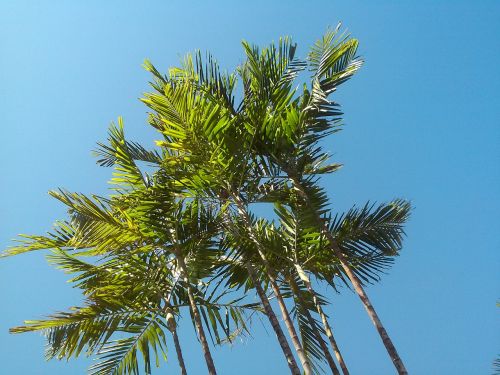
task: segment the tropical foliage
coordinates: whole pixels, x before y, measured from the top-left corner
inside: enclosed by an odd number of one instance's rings
[[[187,373],[176,327],[188,317],[196,330],[210,375],[217,372],[209,344],[222,345],[249,331],[248,320],[257,315],[269,320],[292,374],[350,373],[333,333],[333,320],[323,311],[331,299],[316,292],[318,284],[328,284],[335,293],[340,283],[352,287],[360,297],[400,375],[408,373],[363,288],[379,280],[401,250],[405,224],[411,211],[409,203],[399,198],[384,204],[365,204],[343,213],[334,212],[320,178],[339,169],[342,165],[332,162],[322,140],[342,128],[340,105],[331,99],[332,94],[363,65],[357,54],[358,41],[336,27],[315,43],[304,61],[296,57],[296,45],[287,37],[263,49],[243,41],[245,60],[233,73],[223,72],[213,57],[196,52],[163,75],[147,60],[144,67],[152,74],[151,89],[142,100],[150,111],[147,121],[159,133],[154,151],[125,138],[123,121],[110,125],[108,141],[97,146],[98,165],[113,168],[112,193],[109,197],[91,196],[59,190],[50,194],[68,207],[68,216],[44,236],[24,236],[3,255],[12,255],[37,250],[50,249],[49,262],[70,275],[72,284],[83,291],[84,305],[11,329],[13,333],[42,330],[47,336],[47,358],[72,358],[82,354],[96,356],[98,362],[89,369],[90,374],[139,374],[141,362],[146,373],[166,359],[167,333],[171,332],[182,373]],[[257,215],[256,202],[273,206],[274,215]],[[259,303],[248,297],[251,290],[257,294]]]

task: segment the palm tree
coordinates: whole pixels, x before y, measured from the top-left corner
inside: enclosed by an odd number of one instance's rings
[[[142,352],[145,372],[150,373],[152,359],[150,353],[154,352],[155,362],[158,367],[160,357],[166,358],[166,341],[164,331],[170,330],[173,334],[182,374],[186,372],[175,327],[171,326],[173,317],[169,317],[168,309],[174,314],[189,306],[184,286],[175,287],[176,281],[165,286],[164,261],[161,257],[150,256],[146,259],[133,258],[123,259],[115,258],[97,265],[87,263],[63,250],[58,249],[49,257],[49,261],[66,272],[76,275],[71,281],[85,292],[86,302],[84,307],[73,307],[70,311],[53,314],[48,319],[26,321],[24,326],[12,328],[11,333],[20,333],[41,330],[45,332],[48,342],[47,358],[69,358],[79,356],[84,348],[86,355],[97,355],[99,362],[90,368],[89,372],[93,374],[113,373],[126,374],[138,372],[138,352]],[[210,299],[197,291],[196,304],[206,314],[212,314],[220,319],[226,308],[228,314],[237,315],[249,306],[239,306],[231,300],[228,304],[222,304],[215,298]],[[166,290],[170,290],[171,303],[162,305],[162,295]],[[112,340],[115,334],[119,335],[119,340]],[[225,333],[231,327],[223,327]],[[123,338],[124,333],[129,335]]]
[[[338,241],[348,252],[349,265],[364,284],[380,281],[380,274],[392,264],[394,255],[400,250],[402,237],[404,233],[402,227],[408,216],[410,206],[406,201],[397,200],[387,204],[373,205],[367,204],[360,209],[354,208],[343,215],[339,215],[332,219],[330,230]],[[310,219],[310,215],[295,204],[288,208],[280,204],[276,204],[276,212],[281,222],[281,229],[280,234],[283,238],[282,248],[287,249],[287,258],[292,268],[289,272],[294,273],[305,286],[310,295],[338,361],[344,373],[348,373],[347,367],[332,333],[330,324],[323,310],[324,303],[321,298],[313,288],[311,280],[308,274],[312,274],[318,280],[324,280],[333,286],[335,278],[339,278],[346,283],[346,275],[338,260],[325,245],[326,240]]]
[[[317,175],[337,171],[339,164],[324,164],[328,157],[317,145],[320,139],[338,130],[341,114],[337,104],[327,98],[342,83],[351,77],[362,64],[355,56],[358,42],[345,35],[339,35],[338,29],[328,32],[312,49],[308,59],[313,74],[311,89],[304,87],[302,95],[297,96],[291,84],[297,75],[307,64],[294,58],[295,48],[288,39],[261,51],[244,42],[247,60],[237,71],[244,89],[242,102],[236,107],[233,92],[237,74],[222,75],[212,58],[205,68],[198,53],[195,63],[189,56],[181,68],[171,69],[169,77],[163,76],[149,63],[146,67],[154,74],[156,94],[148,94],[144,101],[155,113],[150,123],[165,135],[164,145],[173,153],[186,156],[197,170],[196,175],[197,186],[190,186],[195,190],[205,185],[202,189],[215,191],[214,197],[223,197],[224,203],[232,201],[247,228],[247,235],[254,243],[280,308],[290,336],[306,372],[311,371],[276,283],[276,275],[254,233],[248,209],[253,194],[258,190],[260,182],[267,178],[267,185],[292,189],[306,207],[315,225],[326,240],[329,249],[358,294],[375,324],[398,371],[406,373],[403,364],[365,292],[361,281],[351,265],[346,252],[341,250],[329,227],[326,195],[316,183]],[[394,246],[384,246],[385,237],[374,248],[391,249],[385,255],[395,255]],[[283,178],[290,182],[291,186],[283,182]],[[336,345],[330,340],[337,353]]]
[[[180,368],[181,368],[181,375],[187,375],[187,372],[180,344],[177,332],[177,324],[173,315],[170,309],[168,309],[166,317],[168,328],[171,332]]]
[[[241,288],[243,284],[247,284],[247,278],[249,278],[259,297],[264,308],[265,313],[275,333],[288,365],[292,374],[301,374],[291,350],[267,295],[263,288],[261,279],[258,275],[254,263],[259,264],[259,259],[256,261],[251,258],[255,259],[255,243],[249,240],[246,234],[246,225],[243,225],[243,229],[237,230],[242,225],[239,225],[229,217],[229,223],[225,227],[227,231],[225,242],[229,248],[232,248],[231,257],[225,259],[221,264],[224,276],[229,280],[225,283],[228,287],[237,289]]]
[[[248,235],[255,244],[271,286],[279,304],[293,343],[307,373],[310,369],[276,284],[276,274],[267,260],[264,250],[250,230],[251,222],[247,207],[259,182],[268,179],[266,185],[293,191],[292,195],[298,198],[323,237],[329,250],[361,299],[399,373],[405,374],[406,370],[394,346],[364,290],[362,281],[348,259],[356,254],[343,247],[333,233],[327,207],[328,198],[318,184],[318,175],[336,171],[341,166],[326,163],[329,157],[317,143],[324,137],[339,130],[341,113],[338,105],[328,98],[339,85],[349,79],[361,66],[362,60],[355,58],[358,42],[345,34],[340,34],[338,29],[329,32],[313,46],[307,61],[312,73],[311,88],[305,86],[299,96],[292,84],[298,73],[306,68],[306,63],[294,58],[295,48],[288,39],[262,50],[244,43],[247,61],[237,70],[243,84],[243,98],[239,106],[234,105],[235,74],[227,76],[221,75],[215,64],[209,64],[210,69],[203,69],[199,59],[194,63],[189,57],[182,68],[173,69],[169,78],[163,77],[153,67],[149,66],[157,80],[160,94],[148,96],[144,101],[159,114],[152,123],[167,137],[165,144],[173,150],[190,146],[189,158],[198,160],[193,165],[203,172],[198,174],[198,179],[224,195],[225,200],[231,199],[248,230]],[[400,247],[400,236],[392,238],[379,229],[377,243],[372,244],[374,249],[382,249],[387,256],[395,256]],[[178,86],[189,87],[189,94],[179,101]],[[203,139],[204,152],[192,147],[193,139]],[[403,201],[402,222],[406,220],[408,209]],[[194,127],[186,119],[195,117],[199,125]],[[257,182],[250,185],[250,176]],[[246,201],[242,197],[242,191],[246,196]]]
[[[49,344],[48,358],[78,356],[86,346],[86,355],[97,354],[101,361],[89,369],[91,373],[112,373],[125,374],[138,372],[137,351],[142,353],[145,370],[149,374],[151,366],[150,347],[155,354],[158,366],[159,354],[166,357],[164,329],[171,330],[182,374],[186,372],[173,316],[181,308],[188,307],[201,342],[210,374],[215,371],[200,315],[204,315],[207,327],[219,343],[223,342],[218,330],[224,331],[226,340],[232,340],[235,332],[246,331],[244,311],[259,308],[254,304],[238,304],[242,298],[222,303],[228,292],[218,293],[210,288],[210,283],[200,281],[211,277],[214,261],[218,255],[212,240],[216,226],[208,210],[192,201],[173,199],[173,194],[166,184],[154,183],[162,178],[159,170],[151,179],[138,169],[133,156],[142,155],[143,159],[155,160],[158,154],[147,152],[138,145],[125,141],[122,125],[119,120],[119,127],[110,127],[110,146],[101,145],[102,164],[115,164],[113,181],[119,194],[107,199],[62,191],[50,193],[69,208],[70,219],[66,222],[58,222],[54,231],[45,236],[27,236],[23,243],[8,250],[5,255],[12,255],[34,250],[55,249],[50,261],[67,272],[78,274],[71,280],[84,292],[87,305],[52,315],[47,320],[27,321],[25,326],[13,328],[12,333],[46,330]],[[86,263],[80,258],[85,256],[98,257],[97,264]],[[128,332],[130,337],[111,340],[113,333]],[[224,310],[228,318],[222,318]]]
[[[174,314],[175,313],[172,306],[171,301],[173,295],[172,291],[175,287],[178,282],[180,277],[177,277],[174,282],[173,286],[174,286],[169,294],[165,299],[165,310],[166,316],[167,326],[172,335],[179,365],[181,371],[181,375],[187,375],[187,370],[185,364],[179,339],[177,331],[177,325]]]
[[[261,245],[251,230],[251,218],[239,194],[241,185],[245,185],[249,191],[255,184],[248,176],[249,166],[248,151],[238,143],[240,129],[231,126],[236,110],[232,107],[233,99],[230,94],[234,83],[233,75],[221,76],[214,61],[209,58],[210,67],[203,69],[200,55],[197,55],[196,64],[189,55],[185,60],[183,68],[171,69],[169,78],[162,76],[150,63],[146,63],[146,68],[153,73],[156,80],[153,84],[156,93],[147,94],[144,102],[154,111],[150,116],[150,123],[162,133],[166,140],[160,143],[172,160],[189,159],[189,165],[184,165],[186,176],[177,183],[198,198],[222,199],[225,209],[228,203],[235,205],[247,231],[246,235],[254,243],[254,247],[262,262],[267,276],[277,300],[288,331],[306,373],[311,373],[309,362],[305,355],[284,301],[279,291],[273,271],[267,262]],[[292,373],[297,373],[298,369],[268,303],[264,300],[264,294],[257,290],[275,331]],[[252,266],[247,261],[246,265],[250,278],[256,274],[248,267]],[[195,72],[195,63],[199,70]],[[257,289],[259,283],[253,283]],[[221,88],[226,90],[221,95]],[[200,78],[205,74],[207,78]]]
[[[270,302],[267,285],[278,305],[289,336],[305,374],[319,373],[319,361],[326,361],[335,375],[339,372],[323,337],[327,337],[344,375],[348,371],[323,308],[327,301],[314,290],[314,282],[326,282],[334,287],[337,279],[352,286],[361,299],[399,373],[406,374],[406,369],[364,290],[363,286],[377,280],[399,252],[410,205],[400,199],[377,207],[369,205],[332,216],[327,195],[318,183],[321,175],[337,171],[341,165],[328,163],[329,157],[318,142],[341,128],[340,106],[328,97],[358,70],[362,62],[356,55],[358,41],[337,30],[329,31],[312,48],[306,61],[295,58],[296,47],[288,37],[262,50],[243,42],[246,60],[234,73],[223,73],[210,54],[204,61],[200,53],[186,57],[182,64],[163,75],[148,61],[144,67],[153,74],[152,92],[145,94],[143,101],[150,109],[149,122],[160,134],[159,151],[150,151],[138,144],[125,139],[122,122],[110,128],[108,144],[100,144],[97,152],[99,165],[114,166],[112,183],[117,194],[107,198],[58,191],[51,194],[70,208],[69,221],[57,223],[56,230],[46,236],[28,236],[25,243],[9,250],[7,254],[43,249],[55,249],[58,261],[71,259],[69,271],[88,273],[83,284],[78,274],[74,280],[88,296],[88,305],[69,313],[59,313],[45,321],[33,321],[13,331],[48,330],[53,356],[66,357],[77,355],[86,347],[88,354],[97,353],[103,360],[92,368],[94,372],[138,373],[137,350],[141,351],[147,371],[150,367],[149,348],[162,352],[165,329],[171,331],[182,372],[186,372],[176,329],[176,318],[184,306],[189,309],[210,375],[216,373],[205,329],[218,344],[246,330],[244,311],[261,311],[255,304],[241,304],[243,297],[224,303],[219,302],[234,290],[255,288],[293,375],[301,373]],[[274,203],[279,225],[253,215],[252,204],[261,202]],[[311,72],[311,83],[300,90],[294,87],[297,76],[308,67]],[[133,336],[115,342],[109,341],[115,332],[126,332]],[[139,168],[137,161],[153,164],[154,172],[150,175]],[[98,257],[103,264],[84,264],[80,258],[85,256]],[[136,287],[124,286],[129,275],[136,277]],[[221,310],[227,310],[233,321],[225,323],[221,317]],[[242,84],[241,96],[235,92],[238,79]],[[229,288],[217,295],[217,287],[224,284]]]
[[[284,174],[290,183],[295,193],[309,211],[317,226],[328,242],[328,246],[337,259],[364,305],[380,336],[399,374],[407,374],[405,367],[366,293],[359,278],[350,266],[348,254],[340,246],[337,240],[330,230],[326,195],[318,184],[318,175],[335,171],[340,167],[336,164],[324,164],[330,156],[322,151],[318,141],[338,129],[341,114],[338,104],[328,98],[338,86],[350,78],[361,66],[362,61],[355,57],[358,44],[357,40],[351,39],[345,34],[339,34],[338,29],[328,32],[313,47],[308,57],[308,63],[312,73],[310,89],[304,86],[302,94],[297,97],[289,81],[293,76],[287,62],[293,60],[293,55],[276,61],[276,55],[265,49],[261,54],[257,48],[246,48],[247,54],[246,85],[249,89],[248,95],[253,101],[252,108],[260,110],[258,123],[252,121],[256,116],[248,116],[253,140],[253,152],[263,165],[269,166],[269,170],[277,175]]]
[[[322,336],[322,333],[317,322],[312,315],[310,311],[311,302],[306,300],[307,296],[303,292],[295,279],[295,275],[291,275],[287,277],[287,282],[291,289],[296,303],[295,309],[306,317],[306,322],[313,332],[316,340],[319,344],[324,357],[327,361],[332,373],[336,375],[341,375],[334,360]],[[314,304],[315,306],[317,302],[317,298],[314,294],[315,299]],[[303,337],[303,342],[306,343],[307,339]],[[303,323],[299,317],[299,323]],[[314,352],[313,350],[309,350],[309,352]]]
[[[233,198],[246,229],[249,237],[254,244],[261,261],[264,267],[265,273],[268,279],[273,292],[277,300],[279,306],[286,326],[293,344],[299,357],[305,373],[307,375],[312,373],[312,369],[308,358],[299,339],[292,320],[277,282],[277,274],[267,258],[264,247],[262,243],[254,232],[252,223],[247,209],[239,196],[233,193]]]
[[[333,334],[332,329],[322,306],[326,303],[313,288],[311,281],[306,272],[306,269],[316,275],[318,279],[327,280],[333,284],[334,279],[338,274],[336,262],[329,253],[325,253],[324,242],[320,233],[317,232],[315,226],[307,223],[307,215],[297,209],[293,210],[289,210],[284,206],[278,203],[275,207],[275,211],[280,219],[280,235],[282,239],[282,248],[286,249],[287,259],[289,264],[287,272],[291,274],[289,285],[295,290],[294,294],[299,298],[305,298],[300,296],[300,291],[298,286],[293,286],[302,282],[307,289],[301,294],[308,294],[316,311],[320,316],[323,328],[341,368],[344,374],[349,374],[347,367]],[[339,371],[335,368],[331,370],[335,373]],[[296,277],[299,281],[294,281]]]

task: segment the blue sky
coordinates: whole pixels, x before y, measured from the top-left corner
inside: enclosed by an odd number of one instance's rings
[[[340,20],[360,41],[360,53],[367,61],[362,71],[336,94],[345,112],[346,129],[329,140],[328,147],[345,167],[325,181],[336,210],[343,210],[366,201],[385,201],[397,196],[410,199],[415,207],[402,254],[382,281],[367,290],[411,374],[488,374],[500,348],[497,301],[500,297],[499,257],[500,127],[499,119],[500,3],[493,1],[347,1],[229,2],[127,1],[85,2],[55,1],[1,1],[0,8],[0,247],[5,248],[18,233],[44,233],[55,219],[64,217],[64,208],[46,194],[48,190],[61,186],[77,192],[106,194],[110,170],[98,168],[90,152],[98,141],[105,140],[108,123],[123,115],[128,136],[151,146],[155,135],[146,125],[146,108],[137,100],[147,88],[148,75],[140,66],[146,57],[163,70],[177,63],[180,56],[195,49],[210,50],[228,70],[242,61],[241,39],[262,45],[288,34],[299,44],[298,54],[304,56],[309,46],[330,26]],[[43,253],[0,260],[0,374],[82,374],[90,361],[44,362],[42,337],[38,334],[8,335],[7,328],[81,302],[79,294],[65,283],[66,276],[46,265]],[[346,289],[339,295],[330,294],[337,337],[352,374],[386,375],[395,372],[378,337],[356,296]],[[255,322],[255,338],[215,351],[215,360],[221,374],[288,373],[270,328]],[[190,374],[205,373],[199,347],[186,320],[180,334]],[[166,366],[170,373],[178,373],[174,354]]]

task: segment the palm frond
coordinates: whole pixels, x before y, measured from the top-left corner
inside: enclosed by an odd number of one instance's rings
[[[404,225],[410,216],[411,206],[409,202],[397,199],[387,204],[381,204],[377,206],[368,203],[361,208],[353,208],[343,215],[337,215],[330,221],[330,229],[339,246],[347,256],[353,270],[360,279],[366,283],[379,281],[381,273],[391,266],[394,261],[393,257],[398,255],[401,248],[404,235]],[[342,269],[338,266],[338,274],[343,273]]]
[[[498,359],[497,357],[493,362],[493,368],[494,372],[493,375],[499,375],[500,373],[500,355]]]
[[[124,330],[136,320],[141,320],[144,314],[118,305],[111,302],[103,303],[102,300],[100,305],[93,304],[83,307],[72,307],[69,312],[60,312],[50,315],[46,320],[26,320],[24,326],[15,327],[10,329],[10,333],[21,333],[33,331],[44,331],[47,339],[47,346],[46,355],[48,359],[55,358],[61,359],[63,358],[78,357],[84,349],[87,356],[95,352],[116,332]]]
[[[164,330],[167,329],[166,324],[155,315],[145,317],[126,327],[126,332],[134,335],[126,338],[121,338],[107,343],[97,353],[99,362],[93,365],[89,369],[89,374],[95,375],[108,374],[114,374],[118,375],[127,374],[139,375],[139,353],[141,354],[141,358],[144,365],[144,373],[151,374],[152,365],[151,364],[154,358],[156,367],[160,367],[160,355],[166,362],[167,354],[166,340]]]
[[[313,73],[312,81],[318,83],[318,87],[326,96],[333,92],[337,86],[349,79],[362,65],[362,60],[355,57],[357,51],[358,43],[356,39],[350,38],[346,32],[340,32],[341,23],[334,29],[327,30],[323,37],[316,42],[311,49],[308,58],[309,63]]]
[[[388,255],[396,255],[401,248],[404,234],[404,225],[409,218],[411,207],[409,202],[401,199],[397,199],[386,204],[375,205],[368,203],[361,208],[353,208],[343,215],[338,215],[333,218],[330,224],[330,230],[343,250],[354,254],[381,253]]]
[[[292,312],[296,321],[301,338],[302,345],[305,352],[311,363],[314,373],[319,374],[324,373],[323,365],[326,361],[325,355],[323,348],[327,347],[324,337],[325,333],[324,329],[315,317],[316,311],[309,292],[305,289],[297,276],[289,276],[294,278],[290,282],[291,289],[288,293],[292,296],[294,305]]]
[[[46,234],[48,235],[28,235],[22,234],[18,236],[21,237],[15,241],[19,244],[18,245],[12,246],[0,254],[0,257],[5,257],[20,254],[27,252],[39,250],[43,250],[68,247],[72,238],[75,236],[75,230],[71,223],[64,221],[57,221],[54,225],[54,229]]]
[[[122,168],[126,168],[131,169],[131,174],[136,175],[138,174],[137,167],[133,161],[139,161],[146,162],[156,166],[160,164],[162,159],[160,154],[155,150],[151,151],[147,149],[139,143],[127,140],[125,138],[123,130],[123,123],[120,117],[118,121],[118,126],[112,123],[109,129],[108,144],[97,142],[98,148],[93,153],[97,158],[98,156],[97,164],[104,167],[110,167],[119,163],[123,164]]]

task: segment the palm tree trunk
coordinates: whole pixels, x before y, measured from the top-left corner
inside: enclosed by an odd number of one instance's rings
[[[349,375],[349,372],[337,344],[332,331],[326,315],[323,310],[315,292],[313,288],[309,278],[302,268],[299,264],[295,264],[296,269],[299,276],[312,296],[314,305],[315,305],[317,311],[321,318],[324,328],[333,350],[341,368],[344,375]]]
[[[310,323],[316,337],[320,345],[330,367],[334,375],[341,375],[336,365],[334,360],[329,351],[316,325],[316,324],[307,307],[304,307],[304,312],[307,318]],[[304,301],[301,295],[297,285],[293,277],[289,277],[288,281],[290,285],[293,292],[302,306],[304,306]]]
[[[312,370],[310,366],[309,360],[306,355],[303,349],[301,344],[289,313],[274,276],[269,269],[269,264],[266,268],[268,278],[269,278],[271,287],[276,298],[279,306],[286,326],[293,344],[296,350],[304,370],[304,374],[308,375],[312,374]],[[263,260],[266,259],[267,264],[267,260],[264,256]]]
[[[172,335],[180,368],[181,370],[181,375],[187,375],[187,373],[182,353],[182,351],[179,340],[176,327],[177,325],[175,321],[175,319],[171,311],[169,309],[166,316],[166,317],[168,329],[169,329]]]
[[[343,268],[350,280],[355,290],[362,302],[368,314],[376,328],[392,360],[395,367],[400,375],[407,375],[408,373],[399,355],[388,334],[366,293],[359,279],[354,273],[339,248],[336,244],[334,239],[328,230],[329,237],[327,236],[332,244],[332,248],[340,261]]]
[[[288,311],[276,281],[273,270],[266,257],[259,241],[255,236],[251,228],[251,222],[247,211],[239,195],[233,194],[233,198],[238,208],[239,213],[244,221],[247,228],[250,239],[255,243],[258,253],[262,261],[273,292],[276,298],[282,314],[282,316],[297,354],[304,370],[304,374],[309,375],[313,373],[308,359],[303,349]]]
[[[246,265],[249,275],[256,289],[258,295],[262,302],[266,314],[277,337],[282,350],[287,360],[288,365],[292,374],[295,375],[301,375],[301,371],[298,367],[287,340],[284,334],[276,316],[264,291],[259,280],[258,279],[252,266],[248,261]]]
[[[408,373],[401,359],[386,330],[378,316],[365,291],[360,280],[353,272],[347,260],[330,231],[325,221],[318,215],[317,215],[316,219],[322,233],[328,240],[330,244],[330,247],[340,262],[342,267],[346,273],[363,304],[369,316],[376,328],[387,351],[399,375],[407,375]],[[298,179],[286,170],[285,171],[292,182],[295,188],[307,204],[310,205],[309,198],[302,185]]]
[[[187,373],[182,353],[178,337],[177,332],[175,329],[172,333],[174,343],[180,368],[181,370],[181,375],[187,375]]]
[[[301,372],[297,364],[290,347],[276,316],[268,298],[262,287],[260,280],[259,280],[253,267],[249,261],[244,264],[260,299],[264,308],[265,314],[268,318],[273,329],[277,337],[278,341],[286,359],[292,375],[301,375]],[[228,222],[231,221],[226,212],[226,217],[229,218]]]
[[[204,331],[200,315],[198,309],[196,305],[191,286],[189,282],[188,277],[187,268],[182,255],[177,253],[176,258],[178,262],[179,268],[182,273],[184,281],[186,282],[188,296],[191,310],[195,323],[196,330],[201,344],[207,366],[210,375],[215,375],[217,374],[206,337]]]

